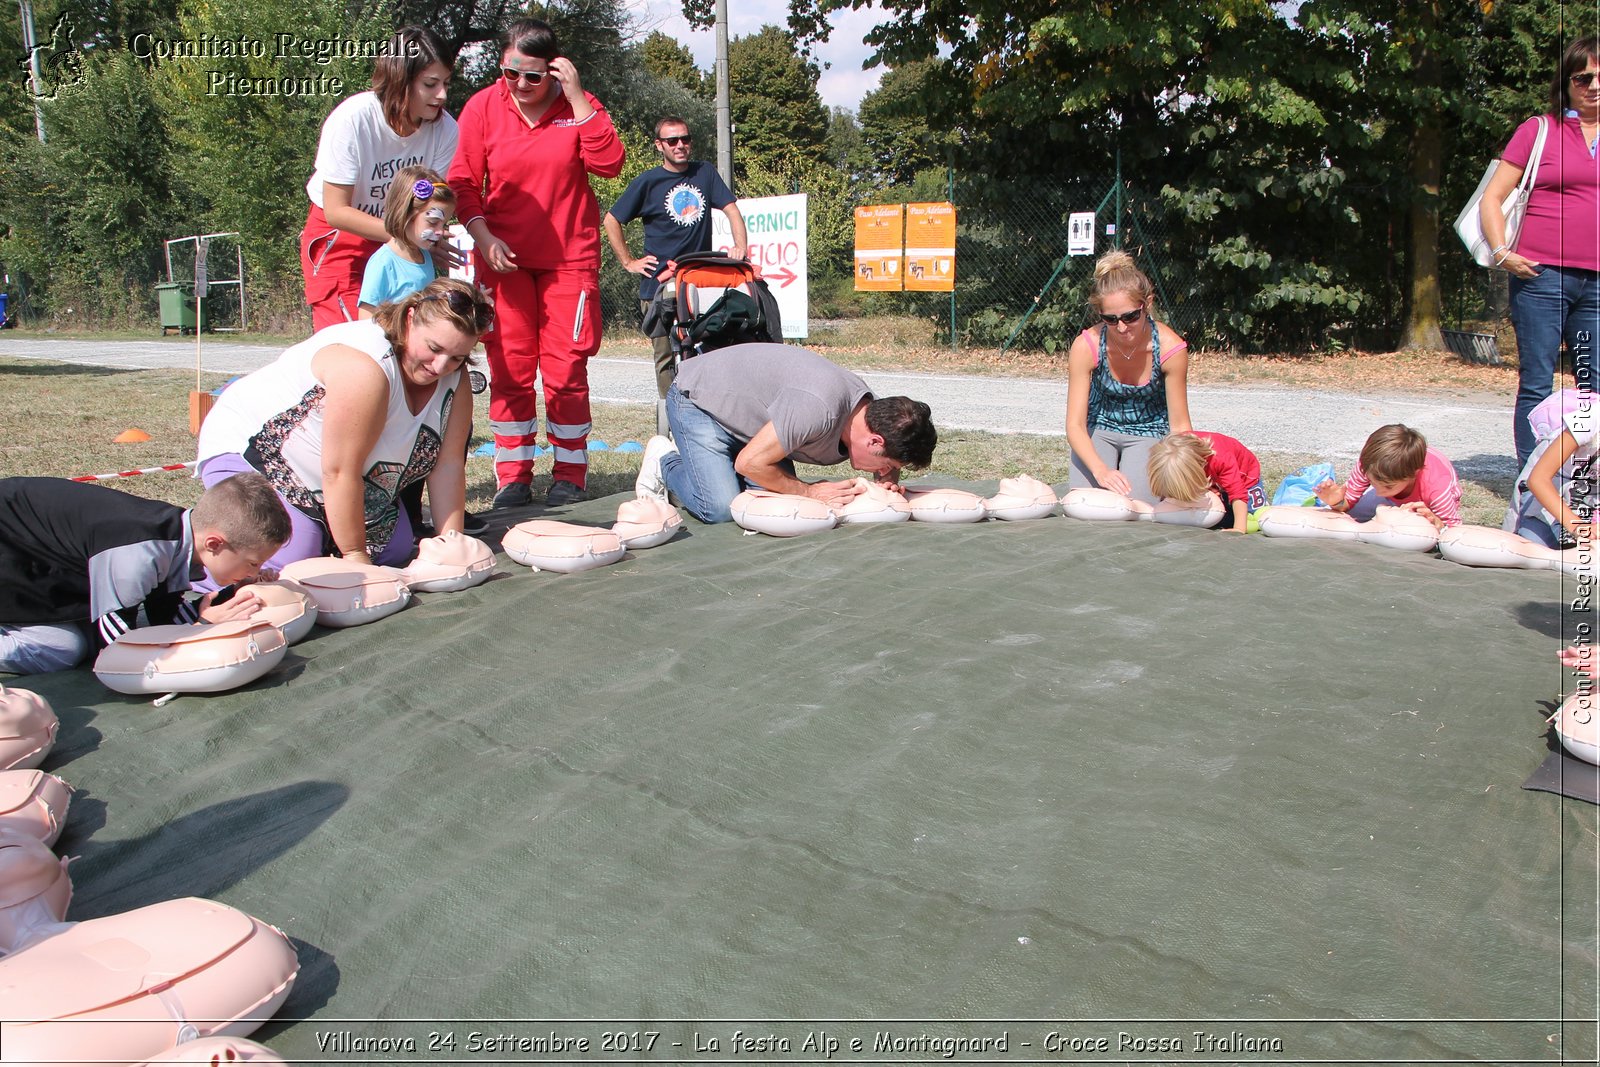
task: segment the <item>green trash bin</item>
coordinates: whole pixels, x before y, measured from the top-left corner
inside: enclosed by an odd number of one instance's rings
[[[163,335],[173,332],[192,334],[196,328],[196,306],[193,286],[180,283],[164,283],[156,286]]]

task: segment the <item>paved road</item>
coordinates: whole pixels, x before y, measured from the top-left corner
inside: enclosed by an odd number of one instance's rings
[[[1510,451],[1510,396],[1500,407],[1419,396],[1358,395],[1264,387],[1192,387],[1189,401],[1196,426],[1229,432],[1259,451],[1303,452],[1332,459],[1342,471],[1348,468],[1371,429],[1388,422],[1403,422],[1418,429],[1468,476],[1514,475],[1515,463]],[[930,403],[940,427],[1062,436],[1067,387],[1064,381],[948,375],[868,372],[864,376],[879,395],[905,394]],[[87,341],[0,336],[0,355],[131,369],[194,367],[193,341]],[[646,358],[602,354],[590,362],[591,396],[600,403],[653,403],[654,379]],[[201,355],[207,372],[244,374],[275,358],[282,349],[207,339]]]

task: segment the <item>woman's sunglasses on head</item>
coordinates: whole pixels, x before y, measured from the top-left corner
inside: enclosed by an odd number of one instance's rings
[[[539,85],[548,75],[549,71],[536,71],[532,70],[520,71],[513,68],[506,67],[501,69],[505,78],[514,83],[521,80],[533,85]]]
[[[1143,313],[1143,308],[1136,309],[1120,314],[1101,313],[1099,316],[1104,323],[1111,325],[1118,323],[1130,324],[1139,320]]]

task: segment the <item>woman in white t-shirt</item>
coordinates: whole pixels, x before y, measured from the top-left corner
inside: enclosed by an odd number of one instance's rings
[[[465,449],[472,419],[472,395],[462,372],[480,336],[492,326],[493,312],[488,297],[467,282],[441,278],[396,302],[382,304],[373,319],[333,325],[288,349],[276,360],[227,387],[206,419],[198,441],[199,475],[206,486],[251,469],[267,476],[288,508],[292,531],[288,542],[268,562],[275,570],[299,559],[335,554],[362,562],[399,566],[414,552],[415,531],[400,498],[410,486],[426,481],[438,532],[462,531],[465,505]]]
[[[372,89],[344,100],[329,114],[322,127],[313,175],[307,185],[310,206],[300,245],[307,303],[313,310],[313,330],[358,318],[358,301],[366,260],[388,240],[382,218],[388,186],[400,168],[417,164],[445,174],[454,155],[458,138],[456,121],[443,109],[455,59],[445,54],[439,38],[429,29],[410,25],[398,31],[374,66]]]

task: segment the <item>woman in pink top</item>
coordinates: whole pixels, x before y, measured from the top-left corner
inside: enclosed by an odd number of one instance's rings
[[[1527,415],[1551,392],[1561,344],[1565,340],[1579,389],[1594,390],[1594,347],[1600,339],[1600,165],[1595,152],[1600,130],[1600,37],[1586,37],[1570,43],[1557,67],[1551,90],[1547,137],[1520,234],[1513,246],[1505,237],[1505,220],[1499,207],[1521,178],[1530,161],[1541,117],[1530,118],[1519,126],[1504,151],[1480,206],[1483,233],[1491,244],[1497,265],[1510,272],[1511,313],[1518,344],[1520,372],[1513,427],[1520,468],[1537,443]]]
[[[584,91],[574,64],[561,54],[554,31],[543,21],[521,18],[508,27],[501,63],[503,77],[474,95],[461,111],[459,147],[447,177],[458,198],[457,212],[474,239],[477,281],[491,290],[496,300],[496,326],[483,340],[491,369],[490,418],[495,440],[496,508],[529,505],[537,429],[536,373],[543,378],[547,438],[554,451],[553,480],[545,501],[552,506],[572,503],[583,495],[587,469],[586,442],[591,423],[586,361],[598,350],[602,328],[599,297],[600,215],[588,176],[614,177],[622,171],[625,151],[602,104]]]

